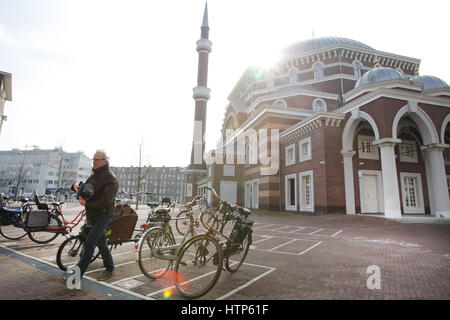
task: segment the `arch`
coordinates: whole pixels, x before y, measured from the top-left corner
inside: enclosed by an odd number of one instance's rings
[[[291,68],[288,73],[289,77],[289,82],[290,84],[294,84],[298,82],[298,72],[299,72],[297,68]]]
[[[379,131],[375,121],[367,112],[358,111],[357,114],[351,116],[351,117],[347,122],[344,128],[342,136],[342,148],[344,152],[352,151],[353,147],[353,143],[354,135],[356,129],[359,123],[364,120],[369,123],[373,131],[375,136],[375,140],[380,139]]]
[[[429,117],[421,108],[416,105],[409,103],[409,104],[399,109],[397,113],[394,118],[392,126],[392,138],[397,139],[397,131],[400,120],[406,115],[408,114],[411,119],[415,122],[419,129],[421,134],[424,146],[435,143],[439,143],[439,138],[435,127],[432,121]]]
[[[323,77],[323,73],[324,63],[320,61],[317,61],[319,62],[314,63],[312,67],[314,71],[314,78],[317,79],[318,79]]]
[[[312,106],[314,111],[321,112],[326,112],[327,110],[327,105],[325,101],[321,98],[316,98],[313,102]]]
[[[450,121],[450,114],[448,114],[444,119],[441,126],[441,133],[440,135],[441,139],[441,143],[444,144],[445,144],[445,134],[446,128],[448,124]]]
[[[287,104],[285,100],[283,99],[278,99],[274,101],[273,106],[283,107],[286,108],[287,106]]]
[[[354,60],[352,63],[352,64],[354,68],[354,76],[359,77],[361,77],[361,72],[363,65],[360,60]]]

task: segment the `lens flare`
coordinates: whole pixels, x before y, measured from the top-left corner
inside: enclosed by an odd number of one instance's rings
[[[163,294],[163,298],[168,299],[172,297],[174,285],[173,287],[173,284],[176,278],[177,279],[179,283],[183,284],[183,286],[187,286],[189,284],[185,283],[187,279],[185,277],[178,273],[172,270],[168,270],[166,274],[162,277],[158,278],[158,282],[160,282],[164,289]]]

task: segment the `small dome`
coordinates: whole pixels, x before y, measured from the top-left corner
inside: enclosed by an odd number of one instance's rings
[[[423,76],[416,76],[410,79],[411,81],[415,82],[419,82],[424,84],[423,90],[427,90],[431,89],[449,87],[447,83],[437,77],[426,75]]]
[[[365,73],[355,84],[355,88],[359,87],[368,83],[373,83],[390,80],[400,79],[405,80],[407,79],[402,73],[397,70],[391,68],[385,67],[376,67],[371,70]]]
[[[282,51],[282,55],[288,57],[293,57],[301,55],[304,53],[317,50],[324,48],[329,47],[336,45],[341,44],[367,49],[373,50],[373,48],[359,41],[341,37],[319,37],[321,38],[316,38],[300,41],[292,44],[287,47]]]

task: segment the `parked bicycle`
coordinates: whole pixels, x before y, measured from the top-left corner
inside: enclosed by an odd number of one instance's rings
[[[33,205],[26,199],[22,199],[22,205],[14,207],[8,205],[10,203],[0,202],[0,234],[7,239],[12,240],[18,240],[22,238],[28,234],[23,228],[28,216],[32,209],[31,206]]]
[[[226,270],[233,273],[237,271],[244,261],[246,257],[250,246],[252,242],[252,229],[253,221],[249,220],[250,210],[236,205],[232,206],[218,196],[214,189],[207,187],[219,201],[218,210],[211,212],[211,223],[207,224],[208,230],[206,234],[195,237],[186,242],[182,247],[178,255],[174,270],[176,288],[182,295],[188,298],[197,298],[207,293],[215,284],[219,278],[225,259],[225,264]],[[224,227],[229,221],[233,221],[234,225],[229,236],[224,235]],[[225,241],[220,241],[221,237]]]

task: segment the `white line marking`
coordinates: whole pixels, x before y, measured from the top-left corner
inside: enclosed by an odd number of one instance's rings
[[[293,239],[280,245],[266,251],[273,251],[281,247],[291,243],[297,240],[298,239]]]
[[[311,235],[319,232],[325,229],[323,228],[320,229],[313,232],[309,233]]]
[[[243,285],[235,289],[224,295],[217,298],[216,300],[222,300],[232,295],[246,287],[250,286],[253,283],[270,273],[275,270],[277,269],[275,268],[271,268],[271,269],[267,271],[259,276],[254,278]]]
[[[259,227],[253,228],[253,230],[258,229],[260,229],[271,226],[274,226],[276,224],[269,224]]]
[[[343,231],[341,230],[339,230],[339,231],[332,235],[330,236],[332,237],[334,237]]]
[[[300,227],[295,230],[289,232],[287,233],[292,233],[305,229],[305,227]]]
[[[255,241],[252,241],[252,244],[258,243],[266,240],[274,238],[273,236],[265,236],[265,235],[263,236],[266,238]]]

